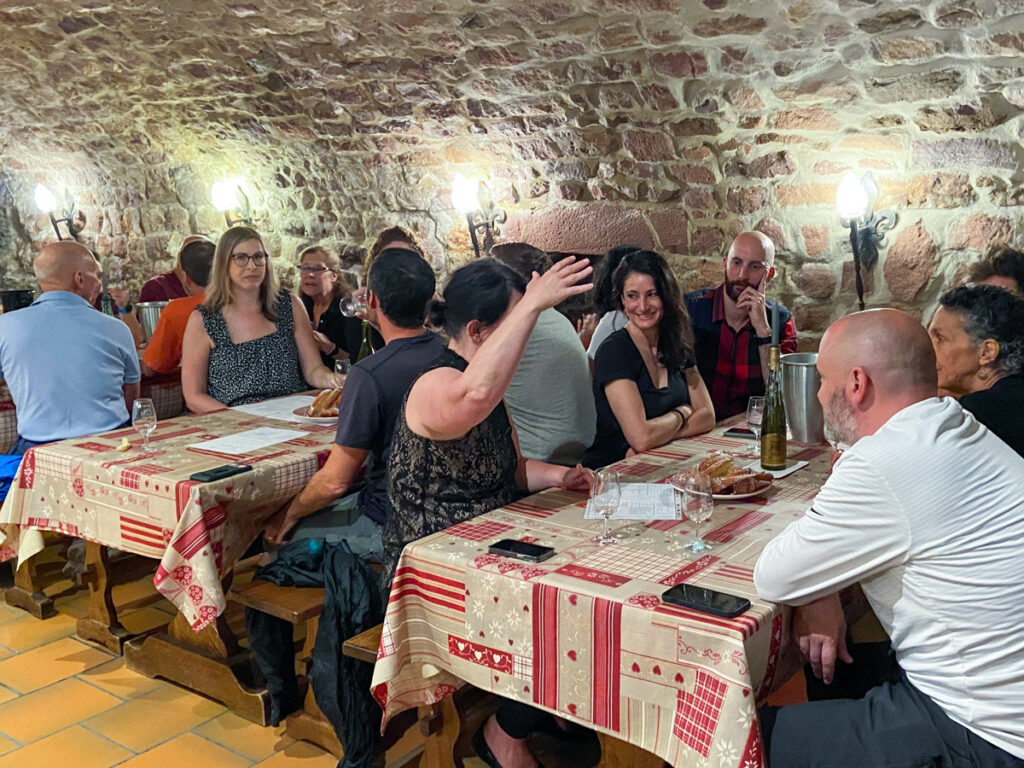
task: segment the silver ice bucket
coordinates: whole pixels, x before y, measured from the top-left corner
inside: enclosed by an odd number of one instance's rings
[[[790,353],[781,356],[783,387],[787,421],[793,440],[804,443],[825,443],[823,413],[817,395],[820,384],[820,378],[816,369],[817,353]]]
[[[143,328],[145,335],[145,339],[147,343],[151,340],[161,313],[163,309],[170,302],[164,301],[156,302],[141,302],[136,304],[139,320]]]

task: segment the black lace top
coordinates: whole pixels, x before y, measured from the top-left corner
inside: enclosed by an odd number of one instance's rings
[[[416,435],[408,426],[405,419],[406,398],[395,431],[389,463],[388,498],[396,514],[389,517],[384,528],[384,584],[389,588],[402,549],[408,543],[511,502],[520,496],[514,481],[518,458],[505,405],[501,401],[485,420],[458,439],[438,441]],[[450,367],[465,371],[468,362],[447,348],[431,368]]]
[[[278,295],[276,330],[270,334],[237,344],[232,342],[222,311],[208,312],[200,305],[205,330],[215,345],[210,353],[207,380],[207,391],[210,396],[230,407],[294,393],[309,389],[300,371],[297,345],[295,341],[291,298],[287,291],[281,290]]]

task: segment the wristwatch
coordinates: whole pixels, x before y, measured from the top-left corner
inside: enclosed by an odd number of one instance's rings
[[[133,311],[133,306],[130,302],[124,307],[119,307],[116,311],[120,314],[127,314]]]
[[[771,344],[771,336],[767,336],[763,337],[757,336],[756,341],[758,346],[762,346]]]

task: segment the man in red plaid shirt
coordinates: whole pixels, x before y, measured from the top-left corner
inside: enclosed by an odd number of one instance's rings
[[[768,350],[771,339],[769,313],[775,302],[765,300],[765,290],[775,273],[774,264],[775,246],[764,233],[752,231],[740,234],[733,242],[723,261],[726,281],[715,287],[691,292],[684,298],[693,325],[697,365],[711,395],[717,420],[746,411],[749,397],[764,394],[768,370]],[[796,328],[791,313],[779,304],[780,344],[783,355],[797,350]]]

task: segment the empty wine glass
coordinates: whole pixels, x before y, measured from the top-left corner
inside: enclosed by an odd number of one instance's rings
[[[366,294],[367,290],[362,284],[361,274],[355,273],[348,273],[354,277],[357,289],[343,299],[339,303],[339,307],[343,315],[350,318],[366,312]]]
[[[143,449],[146,453],[150,451],[149,436],[156,428],[157,424],[157,418],[154,404],[151,398],[138,398],[133,401],[132,412],[132,425],[142,436],[144,442]]]
[[[341,376],[347,376],[351,368],[351,363],[349,359],[345,358],[335,360],[334,368],[335,373]]]
[[[764,397],[761,396],[749,397],[746,419],[747,426],[754,434],[754,439],[759,442],[763,418],[764,406]]]
[[[604,526],[603,533],[597,538],[597,542],[602,546],[610,544],[619,543],[619,539],[609,532],[609,518],[618,508],[621,497],[621,487],[617,471],[609,469],[596,471],[591,487],[591,503],[595,512],[604,516]]]
[[[711,517],[713,509],[713,503],[711,483],[709,476],[701,472],[694,471],[687,474],[683,479],[682,485],[683,495],[683,510],[687,518],[695,524],[695,539],[683,549],[693,554],[702,555],[712,549],[711,545],[702,540],[700,534],[700,525]]]

